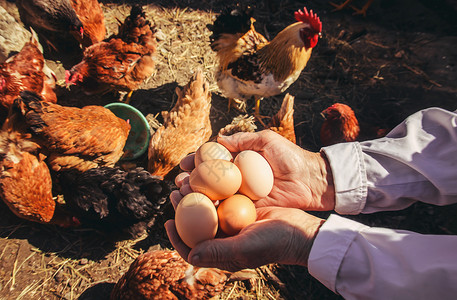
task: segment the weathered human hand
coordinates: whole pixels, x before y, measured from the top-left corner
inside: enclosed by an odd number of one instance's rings
[[[244,150],[252,150],[261,154],[268,162],[273,170],[274,180],[274,187],[268,196],[255,202],[256,207],[276,206],[315,211],[329,211],[334,209],[335,199],[332,174],[327,160],[323,154],[307,151],[289,141],[271,130],[266,130],[254,133],[238,133],[231,136],[220,136],[217,141],[235,154]],[[182,173],[176,177],[176,182],[180,188],[181,195],[174,193],[171,197],[175,204],[187,193],[191,192],[188,182],[188,174]],[[194,168],[193,155],[189,155],[180,162],[181,170],[190,171]]]
[[[299,209],[276,207],[263,207],[257,209],[257,221],[244,228],[239,234],[229,237],[212,239],[200,243],[192,249],[186,246],[177,233],[174,220],[170,220],[165,223],[165,227],[170,240],[174,247],[184,259],[195,266],[204,267],[214,267],[230,271],[235,271],[246,268],[254,268],[271,263],[293,264],[306,266],[312,245],[320,227],[324,220],[311,215]]]

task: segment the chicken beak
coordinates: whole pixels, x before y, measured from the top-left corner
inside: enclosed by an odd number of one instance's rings
[[[65,73],[65,80],[66,88],[70,88],[68,87],[71,86],[73,84],[70,79],[71,78],[71,74],[69,70],[66,70]]]
[[[325,121],[327,119],[327,115],[325,111],[326,110],[322,111],[320,114],[321,116]]]

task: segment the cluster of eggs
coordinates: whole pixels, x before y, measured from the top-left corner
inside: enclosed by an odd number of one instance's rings
[[[214,142],[209,142],[202,145],[195,153],[195,169],[190,173],[189,183],[193,192],[183,197],[176,209],[175,222],[178,233],[185,244],[192,248],[200,242],[214,238],[219,228],[228,235],[235,235],[242,229],[256,220],[256,211],[253,201],[266,197],[271,191],[273,184],[273,173],[269,164],[263,156],[254,151],[248,150],[240,152],[233,158],[232,154],[221,144]],[[217,201],[221,202],[217,208],[213,203]]]

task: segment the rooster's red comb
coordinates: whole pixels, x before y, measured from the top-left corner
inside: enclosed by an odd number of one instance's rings
[[[298,11],[294,13],[295,18],[298,22],[309,23],[314,30],[320,33],[322,30],[322,23],[316,13],[315,15],[311,9],[308,13],[308,11],[306,7],[304,7],[303,11],[299,10]]]

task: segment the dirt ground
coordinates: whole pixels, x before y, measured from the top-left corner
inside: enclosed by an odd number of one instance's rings
[[[301,77],[286,91],[295,96],[295,111],[294,115],[297,143],[304,148],[315,151],[319,150],[320,111],[335,102],[350,104],[363,126],[391,129],[409,115],[421,109],[434,106],[450,110],[457,110],[457,0],[375,0],[365,16],[353,16],[350,7],[338,12],[332,12],[333,7],[326,1],[310,0],[305,3],[318,14],[323,24],[323,35]],[[136,256],[151,249],[171,248],[162,224],[174,215],[170,206],[165,207],[163,215],[156,219],[155,225],[147,234],[135,239],[126,238],[120,234],[101,232],[91,228],[66,229],[24,221],[14,216],[2,202],[0,208],[0,299],[106,299],[113,285],[127,269]],[[227,100],[220,95],[214,79],[215,57],[209,46],[209,31],[206,26],[211,23],[228,2],[207,0],[195,1],[176,0],[162,1],[102,1],[109,35],[117,30],[117,19],[123,20],[129,12],[129,3],[143,3],[147,14],[160,30],[156,72],[132,97],[131,103],[147,115],[171,109],[176,101],[175,88],[186,84],[194,71],[199,67],[204,71],[213,92],[212,123],[214,133],[240,113],[233,110],[227,112]],[[334,294],[309,275],[306,268],[294,266],[271,265],[258,269],[258,277],[249,281],[229,283],[219,299],[340,299]],[[423,204],[416,204],[405,210],[350,217],[368,225],[412,230],[426,234],[457,234],[456,206],[440,207]],[[303,7],[303,2],[288,0],[267,0],[263,1],[243,1],[255,7],[256,28],[269,39],[293,21],[293,11]],[[59,102],[70,105],[104,104],[117,101],[117,95],[86,97],[76,89],[59,88]],[[279,110],[284,94],[262,100],[261,114],[271,116]],[[64,79],[64,71],[75,57],[49,57],[48,63],[56,71],[59,80]],[[14,16],[18,16],[14,1],[0,0],[1,4]],[[133,163],[144,167],[148,158],[144,156]],[[354,6],[362,7],[365,0],[354,0]],[[330,213],[317,213],[323,218]],[[254,103],[249,103],[249,113]],[[174,173],[165,180],[171,180]]]

